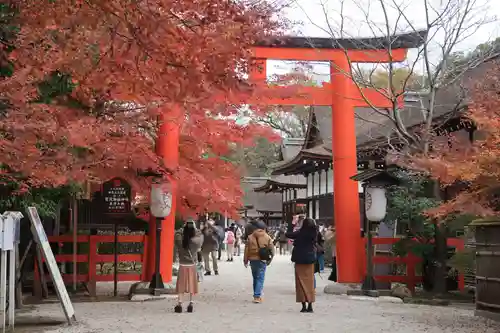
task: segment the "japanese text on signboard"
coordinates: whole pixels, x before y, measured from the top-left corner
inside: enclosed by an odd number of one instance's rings
[[[131,204],[131,189],[129,184],[123,179],[115,178],[103,184],[103,193],[104,213],[109,214],[125,214],[130,212]]]

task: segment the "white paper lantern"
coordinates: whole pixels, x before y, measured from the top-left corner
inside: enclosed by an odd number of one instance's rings
[[[365,191],[365,207],[366,217],[369,221],[376,222],[380,222],[385,218],[387,206],[386,189],[379,187],[371,187],[368,185]]]
[[[150,207],[150,211],[153,216],[158,217],[166,217],[170,215],[172,206],[172,194],[171,187],[169,183],[153,183],[151,187]]]

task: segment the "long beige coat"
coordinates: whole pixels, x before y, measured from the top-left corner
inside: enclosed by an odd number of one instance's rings
[[[335,230],[328,229],[325,234],[325,242],[330,244],[332,249],[332,256],[335,257],[336,255],[336,234]]]

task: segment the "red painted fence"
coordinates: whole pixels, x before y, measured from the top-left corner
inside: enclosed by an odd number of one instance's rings
[[[381,264],[402,264],[406,265],[406,275],[377,275],[374,277],[376,281],[396,283],[405,283],[412,293],[414,293],[416,285],[422,282],[423,278],[416,274],[416,267],[422,263],[422,259],[412,254],[408,254],[406,257],[393,256],[375,255],[373,260],[374,265]],[[373,238],[373,245],[392,245],[401,240],[400,238]],[[462,239],[454,238],[450,238],[448,241],[448,246],[455,247],[458,252],[464,249],[464,242]],[[458,287],[460,291],[464,290],[465,284],[463,273],[458,276]],[[364,258],[364,262],[366,263],[366,258]],[[364,272],[366,274],[366,267]]]
[[[114,263],[114,254],[98,254],[98,243],[114,243],[114,235],[105,235],[91,236],[81,235],[77,237],[77,243],[87,243],[89,246],[88,254],[55,254],[57,263],[72,263],[75,257],[77,263],[88,263],[88,272],[84,274],[76,274],[76,283],[86,283],[91,296],[96,296],[96,282],[113,282],[113,274],[97,274],[97,265],[104,263]],[[402,264],[406,265],[406,275],[376,275],[374,280],[383,282],[402,283],[406,284],[409,289],[414,293],[416,285],[422,282],[422,276],[416,275],[416,268],[423,260],[409,253],[406,257],[375,255],[373,261],[375,265],[380,264]],[[147,256],[148,237],[144,235],[129,235],[127,236],[118,236],[118,243],[144,243],[143,254],[120,254],[118,257],[118,262],[141,262],[144,269],[147,261],[146,254]],[[118,281],[144,281],[146,272],[143,268],[140,274],[133,274],[123,273],[118,275]],[[41,297],[41,285],[39,277],[39,268],[35,259],[34,276],[34,285],[35,295]],[[62,236],[53,236],[49,237],[49,242],[58,244],[67,243],[73,243],[73,235],[64,235]],[[401,240],[398,238],[373,238],[373,245],[391,245]],[[454,247],[459,251],[464,249],[464,240],[451,237],[448,241],[448,246]],[[459,290],[463,290],[465,285],[464,276],[460,273],[458,282]],[[73,280],[73,274],[62,274],[64,281],[69,285]]]
[[[114,281],[114,274],[97,274],[97,265],[104,263],[114,263],[114,254],[98,254],[98,243],[114,243],[114,235],[101,235],[91,236],[81,235],[76,237],[79,244],[84,243],[88,244],[88,254],[78,254],[75,256],[72,254],[55,254],[56,263],[72,263],[75,258],[77,263],[88,263],[88,272],[84,274],[77,273],[76,278],[76,283],[86,283],[91,296],[96,296],[96,283]],[[143,268],[140,274],[132,274],[124,273],[118,274],[118,281],[145,281],[145,271],[144,267],[147,261],[146,254],[147,256],[148,237],[144,235],[129,235],[125,236],[118,236],[118,243],[143,243],[143,254],[122,254],[118,255],[118,262],[140,262]],[[35,259],[34,276],[34,290],[35,296],[41,297],[42,292],[39,274],[39,268]],[[50,243],[56,243],[60,246],[64,243],[73,243],[73,235],[64,235],[62,236],[54,236],[48,237]],[[62,274],[63,280],[68,284],[72,283],[73,279],[73,274]]]

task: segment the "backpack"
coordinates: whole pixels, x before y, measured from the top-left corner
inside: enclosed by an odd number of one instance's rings
[[[215,227],[214,225],[214,230],[216,238],[219,244],[223,242],[225,237],[225,233],[224,229],[220,226],[216,225]]]
[[[254,236],[256,240],[258,248],[258,253],[260,260],[265,261],[270,261],[272,258],[272,252],[267,245],[267,243],[265,247],[261,247],[259,243],[258,237]]]
[[[235,240],[235,236],[233,231],[228,231],[227,234],[227,244],[234,244]]]

